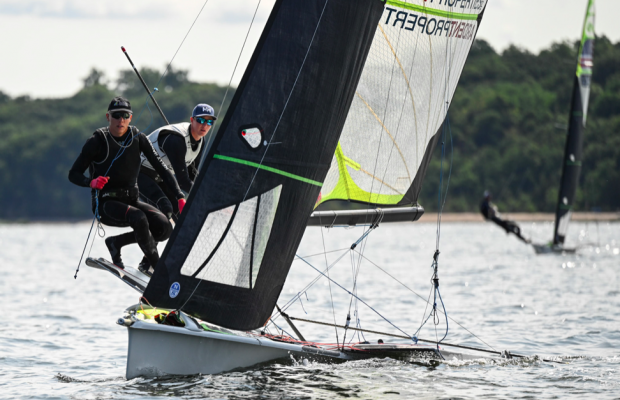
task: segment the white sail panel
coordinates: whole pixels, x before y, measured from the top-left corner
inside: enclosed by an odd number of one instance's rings
[[[193,246],[188,257],[181,270],[181,274],[228,285],[250,288],[255,284],[270,235],[280,196],[282,184],[273,189],[243,202],[236,206],[232,206],[210,213],[202,227],[200,234]]]
[[[198,273],[197,278],[234,286],[249,287],[249,281],[251,249],[251,245],[258,198],[254,197],[241,203],[234,217],[232,224],[227,232],[223,241],[214,254],[203,269]]]
[[[181,274],[188,276],[192,276],[204,263],[215,248],[220,239],[225,232],[234,211],[235,205],[210,213],[206,219],[196,240],[192,248],[181,269]]]
[[[395,204],[402,200],[417,174],[430,141],[442,125],[478,27],[478,14],[484,10],[487,1],[462,2],[447,1],[388,1],[381,20],[376,30],[372,46],[335,155],[321,194],[321,203],[333,199],[354,200],[378,204]]]
[[[282,185],[278,185],[277,187],[270,191],[261,195],[258,210],[258,215],[256,219],[256,226],[253,247],[253,255],[251,276],[252,280],[252,287],[254,287],[259,271],[270,235],[280,197]]]

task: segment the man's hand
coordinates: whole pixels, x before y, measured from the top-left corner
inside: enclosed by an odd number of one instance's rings
[[[94,189],[99,189],[99,190],[103,188],[105,184],[107,184],[109,177],[103,177],[101,176],[94,179],[90,182],[90,187]]]

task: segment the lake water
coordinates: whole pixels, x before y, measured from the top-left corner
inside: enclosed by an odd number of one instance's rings
[[[282,360],[239,371],[215,375],[124,379],[127,345],[127,330],[114,323],[124,309],[138,301],[137,293],[107,273],[82,266],[76,281],[73,277],[91,223],[0,225],[0,271],[2,275],[0,296],[4,314],[0,332],[0,398],[73,399],[137,399],[157,397],[303,399],[352,397],[365,399],[390,398],[452,399],[573,398],[620,399],[620,223],[572,223],[567,244],[586,245],[575,255],[535,255],[532,249],[490,223],[443,223],[441,227],[439,266],[440,289],[450,321],[445,341],[533,356],[524,359],[448,362],[400,361],[381,359],[335,364],[304,363],[299,360]],[[362,328],[400,334],[385,318],[411,336],[422,323],[432,275],[431,265],[436,241],[436,224],[417,223],[379,226],[358,249],[368,258],[358,265],[357,295],[375,309],[383,318],[358,301],[358,314]],[[355,304],[347,293],[322,278],[288,309],[290,316],[344,324],[349,307],[353,316]],[[326,250],[347,249],[363,232],[362,228],[320,230],[308,229],[298,254],[306,257]],[[329,276],[351,291],[357,259],[352,259],[349,252],[340,250],[306,259],[321,270],[344,254]],[[283,305],[319,274],[302,261],[295,261],[278,304]],[[336,329],[299,322],[299,328],[309,341],[336,342]],[[521,223],[524,234],[541,243],[551,239],[552,223]],[[443,337],[446,327],[443,318],[436,328],[431,319],[422,328],[417,337],[431,339]],[[126,263],[135,265],[141,257],[136,245],[123,252]],[[102,238],[96,239],[90,255],[108,257]],[[390,337],[366,334],[365,339],[372,342]],[[106,228],[108,236],[120,230]],[[275,321],[286,330],[281,319]]]

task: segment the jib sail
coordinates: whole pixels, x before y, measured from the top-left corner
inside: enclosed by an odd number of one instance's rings
[[[374,40],[352,103],[343,132],[310,224],[353,223],[368,220],[366,210],[378,207],[382,208],[384,221],[416,220],[423,211],[417,202],[423,179],[433,151],[439,138],[450,103],[486,6],[486,0],[462,1],[404,1],[388,0],[383,14],[374,34]]]
[[[584,23],[579,51],[577,69],[575,77],[569,119],[569,126],[564,155],[561,181],[557,205],[553,245],[563,244],[568,230],[572,207],[575,198],[582,162],[583,137],[586,121],[593,65],[594,25],[595,14],[594,9],[594,0],[589,0]]]
[[[183,310],[191,315],[229,328],[243,330],[258,328],[267,322],[280,293],[335,151],[378,23],[385,5],[381,0],[277,0],[259,42],[192,190],[180,220],[143,295],[154,306]]]

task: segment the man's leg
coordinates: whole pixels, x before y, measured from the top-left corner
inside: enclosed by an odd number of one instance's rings
[[[127,244],[133,243],[137,242],[149,262],[156,266],[159,257],[155,240],[152,235],[149,228],[149,220],[144,211],[133,205],[137,204],[142,205],[151,209],[151,213],[157,213],[169,226],[170,224],[165,216],[154,207],[148,205],[137,201],[132,205],[127,204],[120,201],[111,200],[100,203],[100,213],[102,223],[113,226],[130,226],[134,231],[110,238],[110,242],[114,243],[115,247],[118,251],[118,256],[120,259],[120,248]],[[169,237],[171,230],[171,226],[168,234]]]
[[[114,200],[109,200],[105,201],[101,201],[99,205],[99,212],[101,220],[105,225],[121,227],[126,227],[130,226],[125,217],[126,211],[127,213],[128,204]],[[113,263],[120,268],[125,268],[121,257],[121,248],[129,244],[136,243],[135,233],[131,232],[127,232],[120,235],[106,238],[105,243],[110,253]]]
[[[168,239],[172,232],[172,226],[168,218],[161,211],[149,204],[138,201],[133,205],[138,209],[143,212],[148,222],[148,228],[155,242],[160,242]],[[150,275],[148,272],[150,267],[156,268],[159,257],[158,253],[156,259],[148,256],[145,251],[145,256],[139,266],[139,270]],[[154,251],[157,251],[156,246]]]

